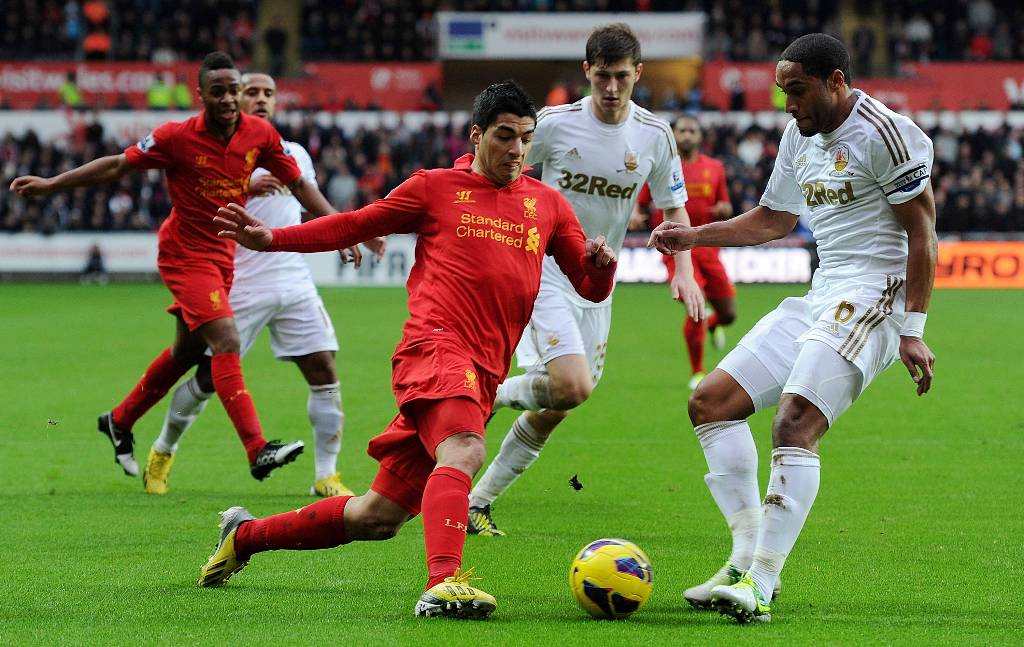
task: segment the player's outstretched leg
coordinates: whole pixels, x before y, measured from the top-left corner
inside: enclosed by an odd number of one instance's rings
[[[151,448],[143,476],[144,488],[147,493],[161,495],[166,494],[169,490],[169,478],[180,439],[205,408],[213,393],[204,391],[200,386],[200,382],[195,375],[177,387],[172,394],[160,434]]]
[[[295,550],[309,550],[335,547],[352,541],[346,534],[345,509],[354,497],[334,497],[318,501],[303,508],[263,518],[256,518],[243,508],[233,507],[222,513],[221,534],[217,549],[200,570],[199,584],[204,587],[221,586],[235,573],[243,568],[254,554],[270,550],[288,549]],[[380,538],[384,537],[355,537],[361,539]]]
[[[706,330],[704,321],[697,322],[687,316],[683,326],[683,334],[691,367],[691,376],[688,382],[688,387],[691,391],[695,390],[706,374],[704,364],[704,347]]]
[[[128,476],[137,476],[139,471],[133,452],[134,440],[132,429],[136,421],[159,401],[174,384],[191,367],[186,363],[178,363],[168,347],[149,366],[142,377],[125,399],[112,410],[100,415],[97,428],[113,445],[116,462]]]

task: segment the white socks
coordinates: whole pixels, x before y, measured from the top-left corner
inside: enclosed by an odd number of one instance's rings
[[[767,600],[771,598],[772,592],[789,553],[797,540],[818,491],[820,476],[820,459],[818,455],[805,449],[792,447],[780,447],[773,450],[771,475],[763,507],[763,515],[750,572],[751,577]]]
[[[201,390],[194,375],[177,387],[172,395],[160,435],[154,443],[153,448],[160,453],[171,454],[176,452],[181,437],[195,421],[214,393],[207,393]]]
[[[538,457],[548,437],[537,432],[528,422],[525,413],[518,417],[505,437],[499,452],[475,486],[470,494],[470,507],[483,507],[490,504],[508,488]]]
[[[340,452],[344,418],[341,401],[340,388],[338,383],[311,386],[307,404],[307,411],[314,430],[315,444],[314,456],[316,479],[326,478],[337,471],[337,458]]]
[[[705,475],[705,481],[715,501],[729,526],[732,536],[732,550],[728,561],[742,571],[750,568],[762,513],[757,478],[757,451],[747,421],[742,420],[707,423],[696,427],[695,431],[703,449],[710,472]]]
[[[494,408],[507,407],[519,410],[537,411],[553,407],[550,384],[550,377],[545,373],[531,372],[525,374],[507,378],[497,389]]]

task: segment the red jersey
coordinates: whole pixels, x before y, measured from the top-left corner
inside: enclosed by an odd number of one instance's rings
[[[305,224],[273,230],[273,242],[268,251],[322,251],[348,247],[371,238],[392,233],[417,233],[416,258],[407,284],[409,314],[396,354],[426,340],[443,341],[461,349],[480,369],[500,378],[507,374],[515,345],[529,320],[539,288],[543,254],[552,255],[581,296],[597,303],[608,297],[612,289],[615,265],[598,268],[585,257],[585,236],[568,201],[556,190],[524,174],[504,187],[471,170],[472,154],[459,157],[452,169],[419,170],[386,197],[356,211],[318,218]]]
[[[717,160],[698,152],[695,162],[689,163],[683,160],[682,168],[687,194],[686,210],[692,227],[703,225],[717,220],[711,213],[711,208],[719,202],[729,202],[726,184],[726,176],[723,164]],[[649,189],[645,183],[638,200],[640,205],[646,207],[651,201]],[[650,224],[652,229],[663,222],[663,214],[661,210],[655,210],[651,216]]]
[[[302,175],[297,165],[284,147],[281,137],[270,123],[263,119],[240,113],[237,129],[228,143],[207,129],[203,112],[183,122],[164,123],[139,142],[124,150],[128,163],[139,169],[165,169],[173,209],[159,229],[160,256],[174,258],[201,257],[233,268],[235,242],[215,236],[220,228],[211,221],[219,208],[233,202],[244,205],[247,201],[249,178],[257,167],[266,168],[287,186]]]

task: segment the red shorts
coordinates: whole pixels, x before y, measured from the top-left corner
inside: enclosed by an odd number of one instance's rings
[[[691,252],[695,279],[709,300],[727,299],[734,297],[736,293],[735,288],[727,274],[719,256],[719,249],[714,247],[695,247]],[[663,259],[670,278],[674,273],[674,261],[672,256],[664,256]]]
[[[380,462],[381,467],[371,487],[374,491],[396,502],[413,515],[419,514],[422,495],[427,479],[436,466],[435,449],[443,441],[456,433],[469,432],[484,436],[484,423],[491,410],[498,381],[497,377],[481,371],[457,348],[442,342],[426,341],[398,350],[393,359],[393,385],[400,412],[383,433],[370,440],[368,454]]]
[[[158,269],[162,280],[172,294],[175,302],[166,310],[173,315],[181,316],[191,332],[207,322],[234,315],[228,298],[233,278],[233,266],[226,266],[209,260],[196,258],[194,259],[180,259],[174,263],[158,262]]]

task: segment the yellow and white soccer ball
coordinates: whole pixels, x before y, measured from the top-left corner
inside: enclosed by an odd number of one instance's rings
[[[624,539],[606,538],[591,542],[577,554],[570,569],[569,578],[570,588],[579,604],[595,618],[620,619],[628,617],[642,607],[649,597],[652,589],[652,571],[649,558],[638,546]]]

